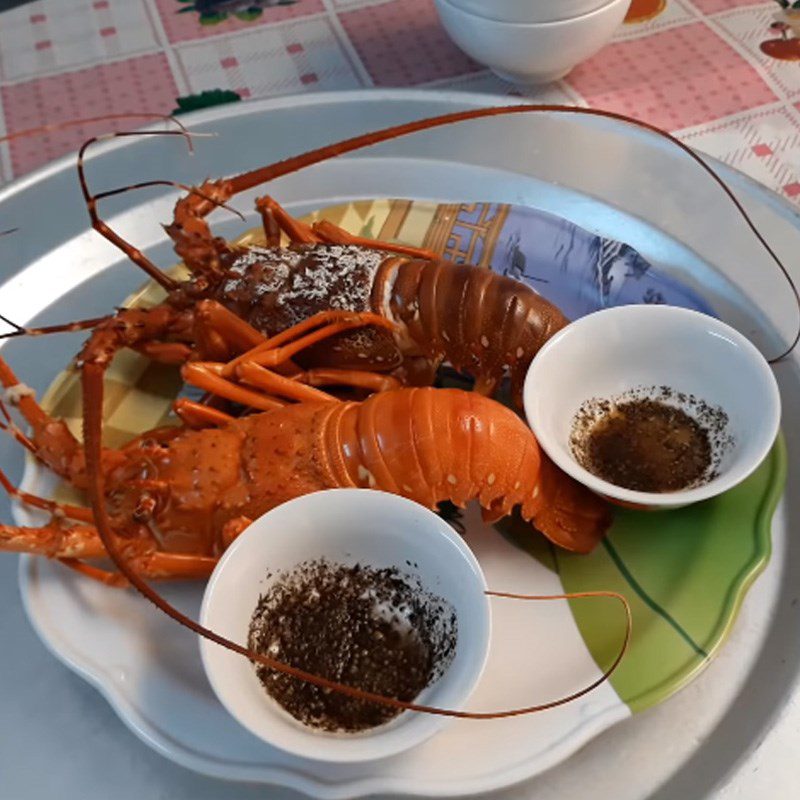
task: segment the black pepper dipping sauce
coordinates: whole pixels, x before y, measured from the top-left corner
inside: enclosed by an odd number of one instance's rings
[[[733,442],[726,431],[728,418],[722,409],[712,407],[692,396],[674,392],[667,387],[660,387],[657,397],[642,396],[635,390],[614,402],[592,400],[583,405],[576,418],[571,438],[572,451],[579,463],[595,475],[618,486],[638,491],[661,493],[679,491],[711,480],[719,463],[720,453]],[[689,406],[696,414],[696,418],[680,408],[662,401],[672,399]]]
[[[444,673],[455,654],[457,631],[456,613],[446,601],[424,590],[418,581],[395,568],[377,569],[360,565],[346,566],[322,560],[303,563],[290,572],[280,575],[262,596],[251,620],[248,643],[255,651],[314,674],[367,691],[409,702]],[[293,678],[258,664],[255,671],[267,692],[299,722],[326,731],[359,732],[385,723],[402,712],[398,709],[363,701]]]

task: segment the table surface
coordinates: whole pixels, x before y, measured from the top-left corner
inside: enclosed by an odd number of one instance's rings
[[[206,102],[368,87],[426,87],[510,94],[517,91],[460,52],[441,28],[431,0],[82,0],[37,0],[0,12],[0,135],[82,117],[131,112],[168,113],[177,108],[194,108]],[[800,19],[788,17],[773,0],[633,0],[627,22],[612,43],[561,81],[524,94],[541,101],[594,106],[637,116],[671,131],[694,146],[738,168],[792,200],[800,202],[800,44]],[[89,135],[109,128],[107,123],[63,129],[48,136],[20,137],[0,146],[0,180],[8,180],[78,147]],[[218,9],[200,13],[194,6]]]
[[[519,93],[458,51],[438,24],[432,0],[302,0],[270,9],[264,0],[239,4],[250,11],[201,13],[180,0],[37,0],[25,3],[1,2],[0,31],[0,133],[13,134],[47,124],[103,114],[137,112],[170,113],[174,108],[197,108],[209,99],[203,92],[218,90],[212,99],[231,101],[301,92],[379,86],[412,86],[513,94]],[[536,100],[601,107],[637,116],[678,134],[681,139],[749,174],[793,202],[800,202],[800,69],[795,60],[800,52],[789,17],[781,17],[777,3],[737,0],[634,0],[629,21],[617,34],[613,43],[562,81],[525,94]],[[0,558],[0,626],[4,639],[2,671],[3,724],[0,734],[0,796],[21,800],[46,796],[142,798],[284,798],[291,794],[261,787],[234,786],[193,774],[161,758],[126,730],[96,691],[49,656],[26,623],[16,588],[16,558]],[[800,707],[789,705],[764,743],[752,742],[751,754],[715,796],[723,800],[761,796],[782,797],[773,787],[794,785],[796,743],[800,738]],[[77,148],[87,137],[112,127],[107,122],[78,126],[0,144],[0,181],[7,181]],[[556,798],[569,784],[569,762],[531,786],[506,796]],[[690,713],[693,694],[716,690],[705,676],[677,699]],[[686,796],[679,776],[672,776],[656,796],[665,799]],[[24,722],[33,715],[50,717],[51,726],[30,739]],[[740,630],[759,623],[746,603]],[[590,745],[581,758],[598,760],[606,749]],[[771,587],[757,584],[753,603]],[[761,45],[771,40],[786,40],[781,47]]]

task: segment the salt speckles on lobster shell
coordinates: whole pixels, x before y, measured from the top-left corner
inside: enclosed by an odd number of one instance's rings
[[[251,247],[236,257],[228,271],[228,278],[221,287],[216,299],[246,312],[242,315],[257,327],[271,331],[291,326],[322,310],[334,309],[358,312],[370,310],[370,298],[375,275],[386,254],[380,251],[353,246],[315,244],[278,248]]]
[[[251,247],[237,253],[227,272],[227,278],[220,286],[215,299],[268,335],[273,335],[320,312],[333,309],[357,312],[372,311],[371,300],[373,286],[378,269],[388,256],[386,252],[349,245],[306,244],[283,248]],[[342,335],[308,351],[305,355],[318,366],[357,366],[362,369],[378,365],[389,367],[399,362],[399,354],[391,336],[385,332],[366,329]]]

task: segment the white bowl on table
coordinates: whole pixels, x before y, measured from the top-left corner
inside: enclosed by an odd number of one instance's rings
[[[501,78],[515,84],[525,86],[550,82],[562,78],[581,62],[591,57],[610,41],[614,33],[621,24],[632,0],[611,0],[590,12],[566,19],[544,22],[518,23],[492,19],[467,10],[459,5],[464,0],[435,0],[437,10],[444,28],[456,44],[473,59],[487,66]]]
[[[781,411],[779,388],[769,365],[749,339],[717,319],[695,311],[664,305],[628,305],[589,314],[564,328],[544,345],[530,365],[522,395],[527,419],[542,448],[559,467],[588,488],[618,504],[648,510],[676,508],[716,496],[740,483],[756,469],[771,449],[778,433]],[[612,399],[638,387],[655,387],[668,386],[676,393],[695,396],[709,405],[721,408],[729,418],[724,433],[733,438],[711,480],[693,488],[665,493],[634,491],[603,480],[584,468],[573,455],[570,440],[574,419],[583,403],[593,398]],[[663,401],[681,408],[693,417],[692,407],[677,399]]]
[[[475,15],[498,21],[517,23],[541,23],[568,19],[589,13],[608,4],[610,0],[450,0],[452,5]]]
[[[301,563],[322,558],[349,566],[358,563],[378,568],[395,567],[419,581],[428,591],[448,601],[456,613],[458,626],[455,656],[439,679],[421,692],[416,702],[463,710],[482,673],[488,653],[491,623],[485,578],[476,559],[461,537],[442,518],[415,502],[396,495],[365,489],[335,489],[311,493],[280,505],[253,522],[224,553],[206,586],[200,614],[201,624],[234,641],[246,645],[251,617],[263,593],[280,571],[290,571]],[[379,759],[407,750],[434,735],[451,718],[407,711],[383,725],[355,734],[329,733],[301,725],[267,694],[248,659],[204,638],[200,642],[203,665],[216,696],[236,720],[264,741],[292,754],[321,761],[351,763]]]

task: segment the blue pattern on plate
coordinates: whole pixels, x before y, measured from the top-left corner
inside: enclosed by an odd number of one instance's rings
[[[447,246],[448,254],[460,261],[458,251],[469,252],[471,263],[480,263],[486,248],[486,236],[489,229],[496,228],[497,215],[507,208],[507,215],[500,228],[488,264],[495,271],[523,281],[559,307],[568,318],[575,319],[592,312],[617,305],[649,303],[680,306],[715,315],[710,305],[693,290],[655,268],[629,245],[591,233],[566,220],[543,211],[525,207],[478,203],[460,206]]]

